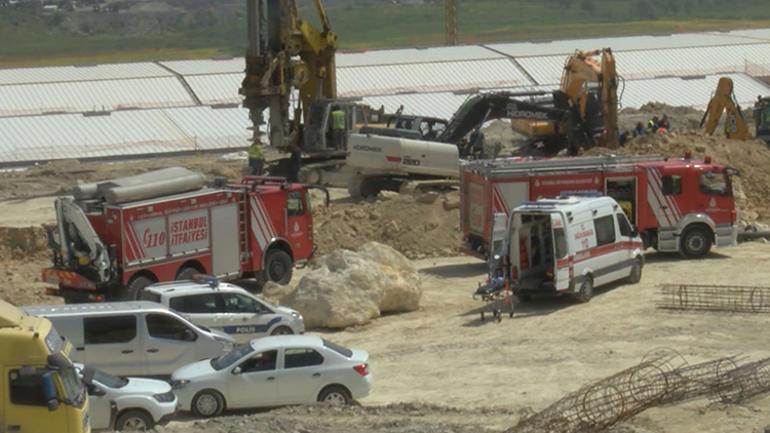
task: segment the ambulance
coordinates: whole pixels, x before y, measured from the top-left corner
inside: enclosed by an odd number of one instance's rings
[[[632,225],[620,205],[613,198],[601,196],[571,196],[527,202],[513,209],[503,244],[504,257],[497,255],[491,258],[499,263],[514,293],[524,300],[538,294],[569,294],[582,303],[589,301],[593,295],[594,288],[622,280],[633,284],[640,281],[644,264],[643,243],[637,230]]]

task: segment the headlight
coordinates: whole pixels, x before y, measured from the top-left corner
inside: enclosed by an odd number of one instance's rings
[[[171,402],[175,400],[175,394],[171,391],[170,391],[166,393],[156,394],[153,397],[159,402]]]
[[[182,389],[187,386],[190,382],[191,381],[187,380],[181,379],[183,380],[171,380],[170,385],[171,383],[172,389],[177,390]]]

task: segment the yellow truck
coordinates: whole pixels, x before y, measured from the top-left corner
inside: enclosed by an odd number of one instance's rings
[[[0,394],[0,433],[89,433],[88,400],[84,386],[78,377],[69,356],[72,346],[61,338],[48,319],[27,315],[9,303],[0,301]]]

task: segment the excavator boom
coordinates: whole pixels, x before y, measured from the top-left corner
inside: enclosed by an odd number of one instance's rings
[[[733,81],[727,77],[720,77],[715,94],[710,100],[701,122],[700,126],[705,128],[705,132],[710,135],[714,134],[724,111],[728,112],[725,124],[725,133],[728,138],[740,140],[747,140],[751,138],[751,134],[749,130],[740,108],[736,101],[734,93]]]

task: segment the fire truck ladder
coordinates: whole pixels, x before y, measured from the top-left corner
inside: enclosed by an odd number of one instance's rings
[[[647,156],[605,156],[556,159],[547,159],[526,161],[506,160],[483,161],[467,163],[467,168],[475,173],[491,175],[507,175],[525,172],[552,171],[560,169],[575,171],[605,169],[621,165],[665,160],[665,157],[657,155]]]

